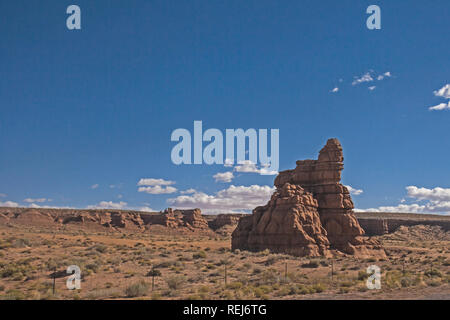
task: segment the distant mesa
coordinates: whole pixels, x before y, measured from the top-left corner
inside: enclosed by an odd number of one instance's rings
[[[161,212],[150,213],[134,211],[100,209],[84,210],[80,209],[16,208],[0,208],[0,224],[11,224],[27,226],[54,228],[60,228],[69,227],[102,230],[140,232],[155,226],[159,226],[180,231],[192,231],[194,232],[211,231],[206,220],[199,209],[179,210],[169,208]]]
[[[353,212],[354,206],[348,189],[340,183],[344,160],[342,147],[338,139],[329,139],[319,154],[318,160],[299,160],[295,169],[280,172],[274,182],[276,189],[270,200],[266,205],[255,208],[252,215],[242,218],[232,235],[232,250],[237,249],[255,251],[269,249],[274,252],[286,253],[298,256],[330,256],[334,253],[342,253],[362,257],[385,256],[385,252],[378,241],[364,237],[364,232]]]

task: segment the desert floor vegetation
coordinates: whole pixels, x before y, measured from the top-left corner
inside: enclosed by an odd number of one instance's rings
[[[330,298],[334,299],[427,298],[450,298],[450,241],[446,238],[423,240],[414,237],[389,235],[378,237],[386,249],[388,259],[357,259],[347,256],[304,258],[274,253],[267,250],[259,252],[230,251],[230,237],[192,234],[174,235],[164,234],[74,231],[64,230],[53,232],[32,228],[0,226],[0,299],[222,299],[307,299]],[[369,290],[365,284],[369,275],[366,270],[369,265],[378,265],[381,270],[381,290]],[[81,289],[69,290],[66,286],[68,275],[65,270],[71,265],[78,265],[81,270]]]

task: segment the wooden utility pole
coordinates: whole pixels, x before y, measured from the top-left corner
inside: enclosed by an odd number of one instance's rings
[[[153,273],[152,275],[152,291],[154,291],[154,277],[155,277]]]
[[[56,268],[54,268],[53,279],[53,286],[52,290],[54,296],[55,295],[55,291],[56,277]]]
[[[225,285],[227,285],[227,266],[225,263],[224,277]]]
[[[331,260],[331,280],[333,280],[334,270],[333,260]]]
[[[288,272],[288,270],[287,261],[285,264],[285,279],[287,282],[288,276],[288,274],[287,276]]]

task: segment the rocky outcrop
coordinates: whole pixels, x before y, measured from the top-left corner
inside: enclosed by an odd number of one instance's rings
[[[198,209],[186,210],[175,210],[175,213],[181,215],[180,219],[184,223],[182,224],[190,229],[208,229],[208,223],[204,217],[202,215],[201,210],[197,208]]]
[[[340,142],[336,139],[330,139],[319,154],[318,160],[303,160],[297,161],[296,169],[280,172],[274,183],[277,190],[267,205],[254,210],[251,219],[242,220],[233,234],[232,245],[233,249],[249,249],[260,250],[265,246],[251,241],[256,233],[263,239],[267,249],[275,248],[274,251],[290,253],[294,252],[298,255],[309,255],[326,254],[328,249],[336,250],[348,254],[361,256],[384,255],[384,252],[378,242],[363,237],[364,233],[352,211],[354,206],[348,189],[340,183],[343,166],[343,152]],[[316,206],[307,206],[303,209],[308,210],[306,215],[320,218],[312,221],[320,221],[311,229],[309,221],[298,220],[301,225],[291,224],[292,217],[291,208],[300,205],[304,205],[306,198],[314,199]],[[273,218],[279,230],[292,235],[284,239],[285,245],[280,244],[280,236],[273,237],[273,232],[265,227],[271,226]],[[307,233],[309,237],[300,240],[292,239],[293,230],[303,229],[314,230],[314,233]],[[263,215],[268,223],[261,225],[259,220]],[[286,193],[286,188],[292,190],[295,186],[297,193]],[[295,245],[308,247],[305,249],[293,249]],[[321,240],[317,243],[313,243],[314,235]],[[274,215],[288,217],[286,221]],[[313,250],[309,249],[315,245],[321,249]],[[290,203],[288,207],[281,206],[284,203]],[[302,196],[298,193],[301,189]],[[270,243],[278,243],[274,246]]]
[[[239,221],[246,214],[218,214],[218,215],[214,217],[211,221],[208,222],[209,227],[214,230],[220,229],[221,228],[225,226],[233,226],[237,225]]]
[[[171,229],[182,228],[193,231],[202,230],[209,230],[208,223],[201,213],[200,209],[184,210],[174,210],[169,208],[162,212],[157,213],[153,213],[119,210],[102,210],[53,209],[41,208],[37,209],[23,208],[0,208],[0,224],[7,224],[11,223],[16,224],[32,226],[40,226],[52,228],[67,227],[73,226],[78,228],[82,227],[100,229],[105,228],[115,230],[144,231],[149,225],[160,225]]]
[[[44,212],[40,212],[39,210],[35,209],[30,209],[20,215],[15,216],[15,221],[20,224],[28,223],[29,224],[36,226],[45,226],[53,223],[54,221],[53,217],[48,213]]]
[[[446,232],[450,231],[450,216],[440,215],[401,213],[389,213],[381,212],[383,213],[367,212],[357,212],[356,216],[360,224],[368,235],[372,236],[393,233],[401,226],[414,226],[418,225],[433,226],[439,226]]]
[[[318,203],[311,193],[306,192],[301,186],[285,183],[283,186],[277,189],[266,206],[258,207],[254,210],[252,215],[241,219],[236,230],[232,233],[232,248],[254,251],[269,249],[274,252],[281,252],[299,256],[324,256],[329,254],[328,250],[329,244],[325,230],[321,225],[318,209]]]
[[[182,210],[173,210],[172,208],[168,208],[162,212],[158,214],[149,214],[141,215],[145,225],[160,225],[165,226],[171,228],[186,227],[192,230],[201,229],[208,229],[208,222],[203,216],[200,209]]]

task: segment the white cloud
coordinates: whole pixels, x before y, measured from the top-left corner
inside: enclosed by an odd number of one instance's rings
[[[259,171],[256,166],[257,165],[249,160],[246,160],[241,162],[233,169],[237,172],[252,173],[259,173]]]
[[[370,82],[374,81],[374,78],[379,81],[392,77],[392,73],[389,71],[382,73],[384,74],[379,74],[378,76],[374,75],[374,70],[370,70],[361,76],[354,76],[354,79],[352,83],[353,86],[361,84],[361,83]],[[368,88],[371,90],[375,89],[375,86],[373,86]]]
[[[232,167],[234,163],[233,159],[226,158],[224,162],[224,166],[227,167]]]
[[[31,198],[26,198],[28,199],[24,199],[24,202],[29,203],[33,203],[37,202],[38,203],[42,203],[48,201],[50,201],[50,199],[42,198],[35,199]]]
[[[279,173],[276,171],[270,171],[266,168],[270,165],[267,164],[262,166],[262,168],[258,168],[255,163],[249,160],[244,160],[246,161],[242,161],[233,169],[237,172],[246,173],[258,173],[264,175],[276,175]]]
[[[377,76],[377,80],[381,81],[382,80],[387,77],[391,77],[391,75],[392,77],[391,72],[387,71],[389,72],[386,72],[383,74]]]
[[[165,186],[156,185],[156,186],[143,187],[139,187],[138,190],[138,192],[142,192],[150,194],[170,194],[175,192],[178,190],[174,187],[168,186],[163,187]]]
[[[363,190],[361,189],[356,189],[348,185],[346,185],[347,188],[350,193],[351,194],[356,196],[362,194],[363,192]]]
[[[450,84],[446,84],[446,85],[441,88],[441,89],[434,91],[434,95],[440,97],[442,97],[446,99],[450,99]]]
[[[179,192],[182,194],[190,194],[198,192],[194,189],[192,188],[182,191]]]
[[[438,97],[441,97],[445,99],[450,99],[450,84],[447,84],[440,89],[436,91],[434,91],[434,95]],[[450,100],[446,103],[441,103],[435,106],[429,107],[430,112],[431,111],[435,111],[450,110]]]
[[[219,191],[212,196],[202,192],[197,192],[192,195],[184,195],[176,197],[177,198],[168,199],[168,203],[179,208],[199,208],[209,213],[230,212],[239,212],[251,210],[258,206],[266,204],[266,203],[270,198],[275,189],[274,187],[257,185],[245,186],[236,186],[232,185],[227,188]]]
[[[97,189],[99,186],[99,184],[95,184],[90,187],[92,189]]]
[[[122,201],[117,203],[110,201],[102,201],[95,205],[91,205],[86,208],[91,209],[125,209],[127,205],[127,203]]]
[[[329,92],[334,93],[336,93],[340,90],[338,89],[340,88],[336,87],[334,88]]]
[[[429,108],[430,111],[437,111],[446,110],[450,110],[450,101],[447,103],[441,103],[438,105],[430,107]]]
[[[28,206],[31,208],[54,208],[56,207],[48,206],[43,206],[33,203],[32,203]],[[62,209],[61,207],[60,209]]]
[[[367,88],[370,90],[371,91],[375,90],[376,86],[371,86]]]
[[[2,193],[0,193],[0,197],[7,197],[7,195]]]
[[[382,206],[377,208],[361,209],[355,209],[356,212],[383,212],[404,213],[423,213],[425,209],[425,206],[417,204],[400,204],[396,206]]]
[[[19,207],[19,204],[15,202],[9,201],[5,201],[7,202],[0,202],[0,207]]]
[[[373,81],[373,79],[370,73],[368,72],[363,75],[359,77],[354,77],[354,82],[353,80],[352,85],[357,85],[364,82],[369,82]]]
[[[406,189],[408,198],[413,198],[414,202],[422,202],[420,203],[413,203],[407,204],[405,199],[402,199],[400,204],[393,206],[383,206],[376,208],[362,209],[357,211],[382,212],[427,213],[450,214],[450,188],[444,188],[438,187],[431,189],[425,188],[421,188],[414,186],[408,186]]]
[[[229,172],[218,173],[213,176],[216,182],[224,182],[228,183],[232,181],[234,177],[233,172],[229,171]]]
[[[138,183],[138,186],[163,186],[172,185],[176,183],[173,181],[169,181],[162,179],[146,178],[142,178],[144,179],[140,179]]]
[[[450,188],[444,188],[438,187],[431,189],[423,188],[419,188],[415,186],[408,186],[407,188],[406,186],[407,193],[409,197],[418,199],[419,200],[443,201],[450,201]]]
[[[157,212],[157,210],[155,210],[147,206],[142,206],[144,207],[140,207],[139,206],[138,211],[151,212]]]

